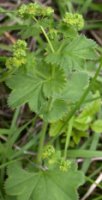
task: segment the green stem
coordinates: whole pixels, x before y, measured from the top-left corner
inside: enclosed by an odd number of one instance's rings
[[[44,26],[40,26],[41,29],[43,34],[44,34],[45,37],[50,47],[52,52],[54,53],[55,51],[51,42],[49,38],[46,33],[46,32],[43,27]],[[34,17],[35,22],[38,22],[38,20]]]
[[[39,146],[37,159],[38,163],[40,163],[41,165],[42,159],[42,153],[44,144],[45,136],[48,124],[47,122],[44,122],[40,135],[41,135],[40,138]]]
[[[53,54],[55,51],[51,42],[44,29],[41,25],[40,27],[49,45],[52,52]],[[54,77],[55,71],[55,66],[53,66],[52,69],[52,77]]]
[[[52,52],[54,53],[55,51],[50,40],[45,31],[43,27],[41,25],[40,27],[48,43],[50,47]]]
[[[40,26],[41,29],[43,34],[45,37],[49,45],[52,52],[53,54],[55,51],[51,42],[46,32],[43,27],[44,26]],[[53,66],[52,69],[52,77],[54,77],[55,71],[55,66]],[[35,22],[37,22],[39,21],[35,18],[34,17]]]
[[[69,144],[71,136],[73,124],[74,118],[72,117],[69,122],[68,124],[70,125],[68,125],[67,136],[65,146],[64,155],[64,159],[66,159],[67,155],[67,151]]]

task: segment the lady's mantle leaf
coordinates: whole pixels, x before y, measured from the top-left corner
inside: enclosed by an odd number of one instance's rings
[[[57,94],[61,93],[61,90],[62,92],[66,84],[67,79],[66,81],[66,77],[65,74],[63,70],[64,69],[59,68],[55,66],[52,66],[51,71],[48,75],[48,78],[44,84],[43,89],[45,96],[49,97],[54,96],[55,96],[57,92]]]
[[[53,104],[49,106],[49,104],[47,101],[43,106],[41,112],[42,113],[42,117],[47,121],[52,122],[50,123],[58,121],[60,119],[61,119],[65,116],[69,109],[68,110],[68,105],[66,101],[60,99],[56,99],[54,100],[53,100],[51,104]]]
[[[9,177],[7,181],[6,182],[6,193],[12,196],[17,196],[17,200],[53,200],[78,200],[77,188],[83,183],[84,179],[83,174],[76,169],[75,165],[70,168],[68,172],[64,172],[57,170],[49,171],[49,170],[36,173],[31,173],[24,170],[16,163],[17,164],[10,165],[9,169],[8,170],[8,175]]]
[[[78,101],[87,87],[88,87],[89,83],[89,78],[87,73],[83,72],[74,72],[73,74],[68,77],[68,81],[66,86],[62,93],[61,92],[61,96],[59,93],[60,98],[61,98],[68,101],[70,103]]]
[[[86,60],[93,60],[97,59],[97,58],[96,54],[95,49],[97,46],[95,42],[90,39],[88,39],[84,36],[78,36],[70,42],[69,41],[66,45],[66,42],[63,46],[61,43],[62,47],[61,49],[59,46],[60,52],[58,49],[58,51],[53,53],[49,53],[47,57],[46,58],[46,62],[54,64],[56,63],[58,65],[62,67],[67,71],[74,68],[74,69],[78,70],[83,66],[83,62]]]
[[[42,106],[46,101],[47,98],[45,97],[54,97],[55,94],[59,94],[64,88],[66,83],[66,79],[64,71],[56,66],[48,66],[43,64],[34,68],[34,71],[32,68],[32,73],[27,74],[23,73],[20,71],[15,75],[10,78],[7,83],[8,85],[12,90],[8,102],[11,107],[14,108],[23,104],[26,103],[30,104],[31,109],[36,112],[39,114],[41,110]],[[54,73],[52,77],[52,71],[53,67],[54,67]]]

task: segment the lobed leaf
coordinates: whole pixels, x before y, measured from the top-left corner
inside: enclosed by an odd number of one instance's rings
[[[67,84],[65,88],[62,92],[60,96],[59,94],[60,98],[61,98],[68,101],[70,103],[78,101],[82,95],[84,91],[87,87],[89,83],[89,78],[87,73],[83,72],[74,72],[71,74],[69,74]]]
[[[59,44],[60,46],[58,51],[53,53],[49,53],[46,58],[46,62],[49,63],[56,64],[62,67],[65,71],[69,72],[67,71],[74,69],[79,70],[83,68],[83,63],[87,60],[96,60],[97,58],[96,52],[95,49],[97,47],[96,43],[92,40],[91,39],[87,39],[86,37],[81,35],[75,38],[71,41],[65,42],[63,46],[63,44]]]
[[[57,100],[53,97],[57,94],[61,93],[63,90],[66,84],[66,77],[64,71],[54,65],[53,67],[52,65],[48,66],[43,64],[36,67],[32,68],[32,74],[31,72],[27,73],[24,74],[20,69],[17,74],[14,75],[8,79],[7,84],[12,90],[8,100],[8,104],[13,108],[15,108],[23,104],[28,103],[32,111],[33,111],[44,117],[49,120],[56,120],[63,117],[64,114],[67,110],[67,103],[61,100]],[[51,105],[49,105],[49,103],[50,99],[47,98],[51,98],[55,100],[53,100]],[[54,73],[52,73],[53,71],[54,69]]]
[[[24,170],[16,163],[14,164],[9,166],[8,170],[8,174],[9,178],[7,179],[5,187],[6,189],[7,194],[11,195],[12,196],[17,196],[17,200],[45,200],[43,199],[50,200],[74,200],[78,200],[77,188],[82,184],[84,180],[84,176],[81,172],[77,171],[76,166],[74,165],[67,171],[69,172],[64,172],[57,170],[51,170],[36,172],[38,173],[33,172],[29,172]]]

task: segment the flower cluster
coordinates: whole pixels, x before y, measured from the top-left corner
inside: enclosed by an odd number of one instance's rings
[[[67,26],[71,26],[74,27],[78,30],[81,30],[84,26],[84,21],[83,16],[77,13],[74,14],[70,13],[67,12],[65,15],[64,19],[63,17],[63,21]]]
[[[18,40],[13,46],[13,56],[7,60],[6,65],[8,69],[12,69],[13,66],[17,68],[18,68],[22,65],[26,63],[26,54],[27,46],[26,42],[22,40]]]
[[[13,46],[13,51],[15,51],[19,49],[21,49],[25,51],[27,47],[27,43],[23,40],[19,40],[21,39],[17,40],[17,41]]]
[[[55,151],[54,147],[52,145],[48,145],[44,148],[43,152],[42,157],[46,162],[47,160],[46,164],[47,162],[47,167],[51,169],[52,168],[58,167],[61,171],[66,172],[67,172],[70,167],[71,167],[72,162],[70,160],[66,160],[62,157],[61,156],[61,152],[59,151]]]
[[[60,163],[59,167],[61,171],[65,172],[69,171],[68,170],[71,166],[71,161],[69,160],[65,160],[62,158],[60,162]]]
[[[48,145],[44,148],[42,156],[44,160],[45,159],[49,159],[55,154],[55,150],[53,146],[52,145]]]
[[[20,16],[25,18],[26,17],[33,17],[31,18],[39,16],[41,17],[42,16],[43,17],[47,17],[51,16],[54,12],[54,10],[50,7],[46,7],[40,4],[36,3],[30,3],[28,4],[24,5],[26,4],[21,5],[21,6],[18,11],[19,15]]]

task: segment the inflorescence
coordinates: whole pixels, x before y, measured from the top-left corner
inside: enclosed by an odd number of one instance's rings
[[[33,18],[34,17],[39,17],[37,16],[42,17],[47,17],[51,16],[54,12],[54,10],[50,7],[46,7],[40,4],[36,3],[30,3],[28,4],[24,5],[26,4],[21,5],[21,6],[18,11],[20,17],[24,18],[29,17]]]
[[[67,172],[68,170],[71,166],[72,162],[70,160],[66,160],[59,155],[61,154],[58,154],[58,151],[57,153],[52,145],[49,145],[45,146],[45,147],[43,151],[42,156],[43,160],[47,160],[48,164],[48,165],[53,166],[58,166],[59,169],[64,172]]]
[[[64,24],[68,25],[66,26],[71,26],[75,28],[80,31],[84,26],[84,20],[82,15],[77,13],[74,14],[70,13],[67,12],[64,17],[63,20]]]
[[[26,63],[26,58],[27,52],[26,54],[27,49],[27,45],[25,41],[21,40],[18,40],[13,46],[13,53],[12,57],[11,57],[8,59],[7,60],[6,65],[8,69],[12,69],[12,67],[14,67],[18,68],[24,64]]]

